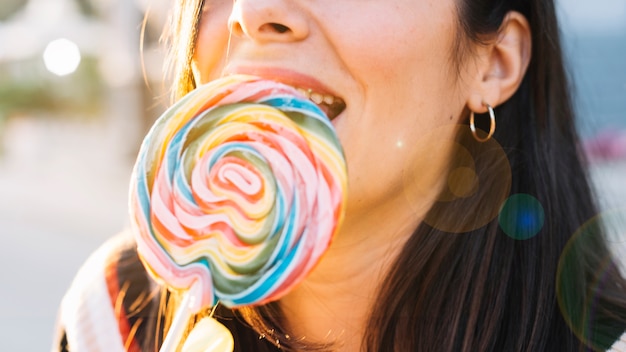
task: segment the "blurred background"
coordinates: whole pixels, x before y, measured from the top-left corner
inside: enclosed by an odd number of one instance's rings
[[[152,122],[167,105],[168,93],[161,84],[163,55],[159,41],[170,0],[0,0],[0,239],[0,338],[2,351],[50,351],[58,304],[80,265],[95,248],[127,225],[127,197],[128,181],[139,143]],[[139,47],[145,14],[148,13],[142,52]]]
[[[163,49],[158,41],[170,1],[164,0],[0,0],[0,240],[0,340],[5,351],[49,351],[58,304],[80,265],[95,248],[127,225],[127,193],[128,181],[139,143],[152,122],[168,104],[168,88],[162,84]],[[590,158],[590,171],[606,211],[626,206],[626,0],[558,0],[567,57],[576,87],[576,107],[580,117],[579,130]],[[139,47],[143,30],[143,51]]]

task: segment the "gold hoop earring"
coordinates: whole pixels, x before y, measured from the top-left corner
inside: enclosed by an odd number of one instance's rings
[[[489,140],[493,135],[495,131],[496,127],[495,112],[491,105],[483,102],[483,104],[487,107],[490,118],[490,126],[488,134],[485,138],[478,137],[477,131],[474,120],[475,116],[474,110],[470,112],[470,127],[473,137],[479,142],[485,142]]]

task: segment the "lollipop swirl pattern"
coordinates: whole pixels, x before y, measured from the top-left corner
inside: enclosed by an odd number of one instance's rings
[[[201,283],[200,306],[213,306],[218,300],[229,307],[261,304],[280,298],[313,268],[330,243],[343,217],[347,179],[343,152],[331,124],[320,109],[289,86],[249,76],[231,76],[212,82],[193,91],[163,114],[155,124],[143,142],[132,176],[130,198],[131,217],[140,257],[148,270],[156,279],[175,289],[186,290],[194,284]]]

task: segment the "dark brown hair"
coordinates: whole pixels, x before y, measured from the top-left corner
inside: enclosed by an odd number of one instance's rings
[[[458,57],[464,57],[473,44],[494,38],[508,11],[519,11],[530,22],[533,49],[529,69],[518,90],[511,99],[497,107],[498,127],[494,137],[499,143],[478,144],[467,134],[459,135],[459,142],[472,154],[479,186],[472,196],[437,202],[430,211],[426,221],[417,228],[394,263],[383,284],[370,317],[363,344],[368,351],[562,351],[605,350],[626,330],[625,284],[609,251],[600,225],[586,226],[584,235],[573,236],[597,211],[579,153],[568,79],[564,68],[554,4],[552,0],[458,0],[459,37],[455,49]],[[282,328],[280,305],[275,303],[264,307],[231,311],[221,308],[218,314],[234,333],[238,350],[266,351],[276,348],[267,341],[280,345],[283,350],[313,350],[324,346],[305,346]],[[178,0],[170,29],[174,97],[179,98],[194,88],[191,64],[202,4],[202,0]],[[486,223],[476,224],[476,214],[487,211],[497,214],[508,195],[532,196],[541,205],[544,222],[538,233],[525,239],[515,238],[504,232],[497,217]],[[502,198],[488,186],[504,181]],[[502,173],[496,170],[503,165],[510,170],[510,177],[502,181]]]

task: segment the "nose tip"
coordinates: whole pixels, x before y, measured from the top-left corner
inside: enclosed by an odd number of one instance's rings
[[[267,0],[263,1],[253,0],[238,0],[234,3],[232,12],[229,18],[229,23],[230,29],[233,35],[241,37],[247,37],[259,42],[269,42],[273,41],[284,42],[301,40],[308,36],[309,30],[307,22],[303,12],[296,8],[291,1],[285,0]]]

